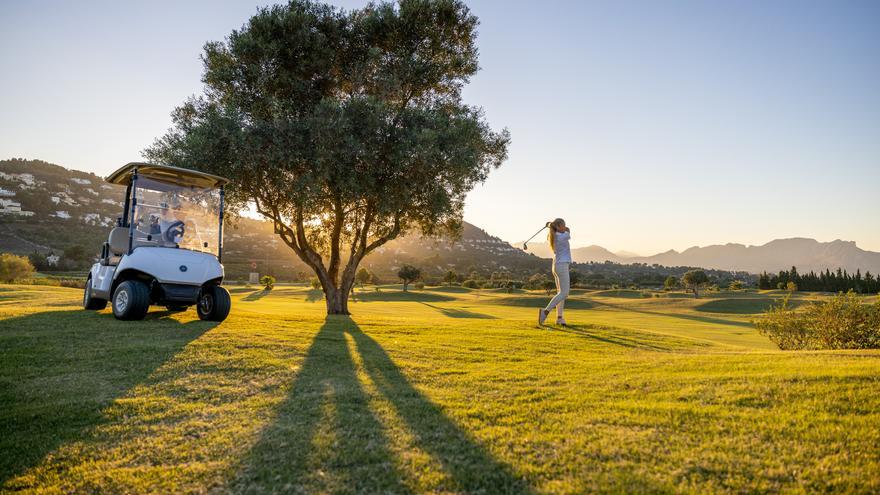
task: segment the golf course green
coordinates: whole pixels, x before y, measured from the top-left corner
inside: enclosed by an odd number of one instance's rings
[[[107,311],[80,310],[80,289],[0,284],[0,493],[535,493],[632,492],[731,493],[774,492],[880,493],[880,351],[781,352],[750,324],[780,293],[713,293],[698,299],[647,294],[574,291],[567,307],[568,328],[535,326],[536,309],[549,299],[542,293],[436,288],[404,293],[396,287],[358,289],[349,316],[327,317],[321,294],[303,287],[278,286],[273,290],[232,286],[233,310],[222,324],[200,321],[193,310],[177,314],[153,308],[144,321],[119,322]]]

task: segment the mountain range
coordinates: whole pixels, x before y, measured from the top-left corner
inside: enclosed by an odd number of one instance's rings
[[[861,249],[852,241],[835,240],[830,242],[822,242],[809,238],[788,238],[773,240],[765,244],[757,246],[732,243],[689,248],[681,252],[671,250],[650,256],[640,256],[623,253],[614,253],[600,246],[594,245],[572,249],[573,261],[581,263],[610,261],[623,264],[634,263],[657,264],[667,266],[696,266],[724,270],[746,271],[752,273],[775,272],[795,266],[802,272],[841,268],[851,272],[858,270],[880,273],[880,253]],[[551,257],[550,247],[545,243],[528,243],[528,251],[540,257]]]

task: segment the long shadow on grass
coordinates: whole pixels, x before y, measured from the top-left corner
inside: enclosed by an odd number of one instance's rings
[[[651,311],[644,309],[635,308],[628,306],[622,306],[605,302],[595,301],[595,304],[625,311],[628,311],[651,315],[671,317],[693,321],[721,325],[730,325],[750,328],[754,328],[751,323],[705,316],[682,314],[678,313]],[[568,301],[566,301],[566,308],[568,308]]]
[[[414,480],[420,474],[406,472],[390,447],[385,427],[370,406],[370,397],[361,385],[345,334],[350,334],[355,342],[366,372],[381,394],[389,401],[415,438],[418,446],[438,460],[449,476],[451,486],[438,487],[439,491],[498,493],[525,492],[527,487],[441,412],[439,408],[415,389],[376,342],[364,334],[349,317],[330,316],[316,335],[288,395],[270,426],[263,431],[257,443],[245,457],[235,478],[227,488],[234,492],[255,493],[277,492],[314,493],[412,493]]]
[[[450,308],[443,308],[424,302],[419,303],[422,304],[439,312],[445,316],[452,318],[481,319],[496,319],[496,317],[494,316],[482,313],[474,312],[462,309]]]
[[[656,335],[644,334],[637,334],[633,337],[633,332],[618,328],[592,325],[569,325],[565,327],[555,327],[556,330],[605,343],[628,348],[666,352],[672,351],[682,347],[705,346],[705,344],[699,342],[674,339],[670,337],[660,338]]]
[[[241,299],[241,301],[250,302],[257,301],[271,293],[271,290],[263,289],[254,291],[249,294]]]
[[[444,414],[440,407],[432,402],[415,388],[378,343],[360,330],[357,324],[349,319],[347,331],[353,338],[367,373],[378,389],[392,404],[397,412],[417,439],[419,447],[439,460],[454,485],[442,487],[439,491],[454,491],[466,493],[530,493],[530,487],[513,473],[510,467],[496,459]]]
[[[86,438],[91,430],[104,420],[102,412],[115,399],[123,396],[186,346],[217,324],[196,320],[184,324],[172,318],[163,318],[163,313],[149,313],[150,321],[136,322],[116,321],[110,314],[79,310],[45,312],[0,320],[0,453],[0,491],[18,488],[7,484],[10,478],[34,466],[64,443]]]
[[[397,471],[382,425],[369,407],[369,397],[360,385],[344,333],[344,327],[351,320],[339,317],[328,317],[312,342],[288,395],[270,426],[263,430],[257,443],[246,456],[230,487],[233,492],[255,493],[294,492],[298,493],[333,492],[405,493],[409,491],[403,483],[403,475]]]

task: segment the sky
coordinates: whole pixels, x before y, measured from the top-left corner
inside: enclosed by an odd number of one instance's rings
[[[852,240],[865,249],[880,251],[880,43],[880,1],[543,1],[467,1],[480,20],[478,44],[481,69],[464,91],[466,103],[481,106],[494,129],[508,128],[512,136],[509,159],[468,196],[464,219],[510,242],[521,241],[553,217],[563,217],[572,229],[572,246],[592,245],[647,255],[666,250],[732,242],[757,245],[786,236]],[[202,89],[200,54],[205,41],[223,39],[267,2],[206,0],[130,2],[0,0],[0,158],[33,158],[103,175],[132,160],[169,127],[171,109]],[[336,1],[334,5],[358,9],[365,1]]]

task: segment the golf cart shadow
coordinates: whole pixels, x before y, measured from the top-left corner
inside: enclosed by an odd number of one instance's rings
[[[175,356],[188,344],[215,327],[218,323],[198,320],[182,321],[172,318],[164,311],[150,313],[150,324],[115,320],[112,315],[78,310],[42,312],[0,320],[0,348],[8,350],[0,362],[0,374],[6,383],[3,395],[7,415],[0,440],[0,491],[27,491],[27,477],[14,478],[39,464],[49,454],[65,444],[88,439],[94,429],[108,420],[104,411],[113,402],[127,393]]]
[[[397,458],[400,438],[409,438],[404,449],[416,449],[430,456],[442,473],[426,491],[468,493],[531,493],[531,489],[510,467],[496,458],[444,413],[441,407],[417,389],[380,344],[362,330],[349,316],[329,315],[314,338],[286,399],[279,407],[273,422],[265,428],[225,489],[231,492],[272,492],[277,485],[292,493],[411,493],[421,473],[407,471],[408,462]],[[387,404],[388,410],[385,414],[373,409],[376,403]]]

